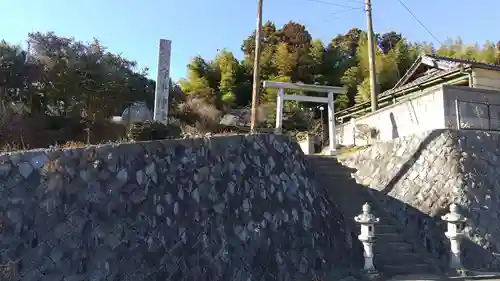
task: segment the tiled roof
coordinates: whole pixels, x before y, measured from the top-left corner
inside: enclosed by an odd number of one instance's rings
[[[392,88],[392,89],[387,90],[380,94],[379,97],[387,96],[399,91],[410,88],[414,86],[419,85],[425,82],[430,81],[440,76],[450,73],[455,72],[455,71],[460,68],[456,67],[458,68],[453,68],[449,70],[433,69],[431,69],[425,72],[425,74],[421,76],[410,82],[406,83],[401,86]]]
[[[429,55],[424,55],[426,56],[433,59],[438,60],[443,63],[450,65],[450,67],[461,67],[459,66],[468,67],[485,68],[500,71],[500,66],[498,65],[479,62],[478,61],[468,60],[458,59],[446,57],[437,56]]]
[[[378,95],[379,99],[393,94],[433,80],[464,69],[471,68],[479,68],[500,71],[500,65],[489,64],[470,60],[455,59],[453,58],[430,55],[421,55],[413,64],[404,75],[396,84],[393,88],[383,92]],[[351,111],[355,108],[359,108],[370,104],[370,102],[366,102],[339,112],[340,116],[345,111]],[[422,73],[418,73],[422,66],[427,69]],[[418,77],[412,80],[416,75],[420,75]]]
[[[382,93],[380,96],[386,96],[399,91],[431,80],[439,76],[459,70],[472,67],[488,69],[500,71],[500,66],[492,64],[483,63],[475,61],[458,59],[431,55],[422,55],[414,63],[407,72],[393,88]],[[423,65],[430,67],[424,74],[410,82],[407,81],[416,73],[418,68]]]

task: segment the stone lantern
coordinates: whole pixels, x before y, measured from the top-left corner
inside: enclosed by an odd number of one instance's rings
[[[373,259],[374,255],[373,250],[373,245],[375,241],[375,232],[374,230],[375,224],[379,222],[379,218],[376,218],[371,212],[371,208],[369,204],[365,203],[362,208],[362,213],[354,217],[355,221],[360,224],[361,229],[361,233],[357,238],[362,242],[364,250],[364,255],[365,261],[364,266],[364,270],[369,273],[375,273],[377,272],[374,266]]]
[[[446,237],[450,240],[451,252],[450,269],[461,269],[462,267],[460,253],[461,253],[460,244],[461,240],[464,236],[463,230],[467,219],[459,213],[458,206],[454,203],[450,205],[449,210],[450,212],[442,217],[442,221],[443,220],[447,222],[447,232],[445,232]]]

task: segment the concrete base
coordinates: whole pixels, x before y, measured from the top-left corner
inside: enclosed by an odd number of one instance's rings
[[[329,150],[326,150],[323,154],[328,156],[332,156],[337,155],[337,150],[333,150],[327,149]]]
[[[332,150],[328,148],[330,147],[326,147],[322,149],[319,154],[322,155],[328,156],[332,156],[337,155],[338,150]]]
[[[448,277],[464,277],[471,276],[474,274],[472,274],[468,271],[464,269],[452,269],[445,275]]]
[[[300,146],[305,155],[309,155],[314,154],[314,137],[310,135],[307,135],[305,139],[299,142],[299,146]]]
[[[372,281],[376,281],[383,280],[383,277],[381,273],[375,269],[371,270],[364,270],[363,268],[362,273],[366,278],[368,280]]]

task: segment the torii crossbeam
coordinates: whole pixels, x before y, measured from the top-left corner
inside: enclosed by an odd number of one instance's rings
[[[286,100],[303,101],[307,102],[324,103],[328,103],[328,117],[329,139],[329,151],[331,155],[336,149],[335,123],[334,116],[334,94],[342,94],[346,92],[344,88],[340,87],[326,86],[291,83],[284,82],[264,81],[263,84],[264,88],[274,88],[278,89],[276,113],[276,133],[282,133],[283,103]],[[317,92],[328,93],[328,97],[316,97],[301,95],[285,95],[284,90],[289,89],[312,92]]]

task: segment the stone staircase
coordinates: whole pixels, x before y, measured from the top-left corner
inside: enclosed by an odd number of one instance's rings
[[[377,269],[387,276],[403,275],[410,274],[440,274],[440,270],[434,261],[428,258],[427,254],[419,250],[420,245],[417,245],[406,238],[400,225],[391,218],[377,203],[370,193],[369,188],[357,184],[351,176],[353,170],[342,165],[333,157],[310,155],[306,156],[308,164],[315,175],[318,184],[325,187],[330,198],[344,214],[346,222],[351,224],[349,228],[357,230],[356,237],[359,232],[359,226],[355,225],[353,218],[360,213],[362,205],[367,202],[371,205],[373,214],[380,218],[380,222],[375,226],[376,240],[374,248],[375,255],[374,262]]]

